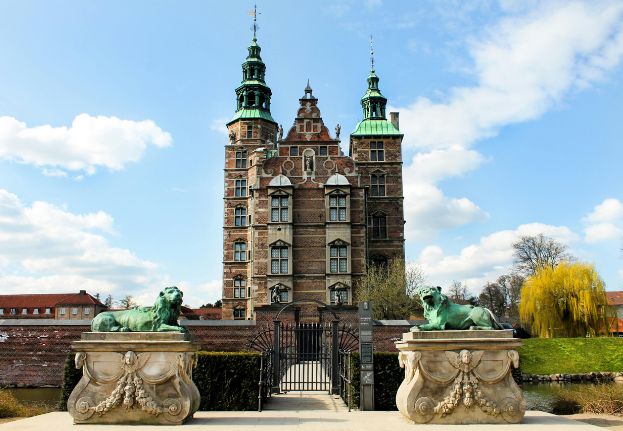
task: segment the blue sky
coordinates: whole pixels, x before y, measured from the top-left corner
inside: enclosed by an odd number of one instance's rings
[[[404,152],[407,260],[422,267],[429,282],[444,286],[455,280],[464,281],[474,293],[512,266],[512,243],[519,235],[543,233],[564,242],[578,259],[594,263],[610,290],[623,290],[623,190],[622,107],[623,3],[615,1],[366,1],[258,2],[259,40],[273,97],[272,116],[286,127],[291,123],[308,77],[328,128],[340,122],[344,136],[361,117],[359,102],[369,69],[369,35],[373,33],[380,86],[392,107],[401,112]],[[251,38],[250,2],[86,1],[0,1],[0,284],[5,292],[74,291],[81,288],[118,298],[129,292],[147,304],[162,286],[175,283],[185,289],[187,302],[194,306],[220,298],[222,247],[222,172],[226,122],[235,112],[234,90],[241,80],[241,65]]]

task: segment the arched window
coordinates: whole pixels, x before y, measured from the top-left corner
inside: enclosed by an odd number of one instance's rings
[[[240,206],[235,208],[235,221],[234,225],[239,227],[244,226],[246,226],[246,207],[244,207]]]

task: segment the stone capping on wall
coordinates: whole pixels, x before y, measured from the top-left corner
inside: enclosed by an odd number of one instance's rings
[[[77,320],[43,319],[2,319],[0,322],[0,326],[91,326],[91,320]],[[256,322],[252,320],[181,320],[179,323],[183,326],[247,326],[252,327],[256,326]]]

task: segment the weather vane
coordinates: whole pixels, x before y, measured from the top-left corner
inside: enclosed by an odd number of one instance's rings
[[[371,70],[374,71],[374,52],[373,37],[374,36],[370,35],[370,56],[371,66]]]
[[[257,16],[258,14],[257,9],[257,5],[255,4],[253,9],[248,12],[248,15],[253,17],[253,24],[252,28],[253,32],[253,38],[256,39],[256,34],[259,27],[257,24]]]

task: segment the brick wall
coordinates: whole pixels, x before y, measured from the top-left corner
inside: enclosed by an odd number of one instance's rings
[[[67,356],[71,350],[71,343],[80,339],[81,333],[89,330],[89,324],[85,321],[68,321],[48,320],[44,322],[38,320],[14,321],[0,321],[0,387],[25,386],[61,386],[64,366]],[[200,345],[202,350],[213,351],[235,351],[246,350],[247,343],[259,334],[258,343],[263,344],[261,333],[272,327],[272,320],[266,317],[272,314],[266,312],[257,324],[253,321],[190,321],[184,322],[194,338]],[[395,352],[394,340],[400,338],[403,332],[407,332],[410,325],[408,321],[376,321],[373,331],[375,351],[382,352],[386,351]],[[355,327],[358,323],[356,309],[351,309],[340,312],[340,320]],[[293,322],[294,312],[284,312],[281,317],[283,321]],[[324,321],[332,320],[331,313],[324,313]]]

